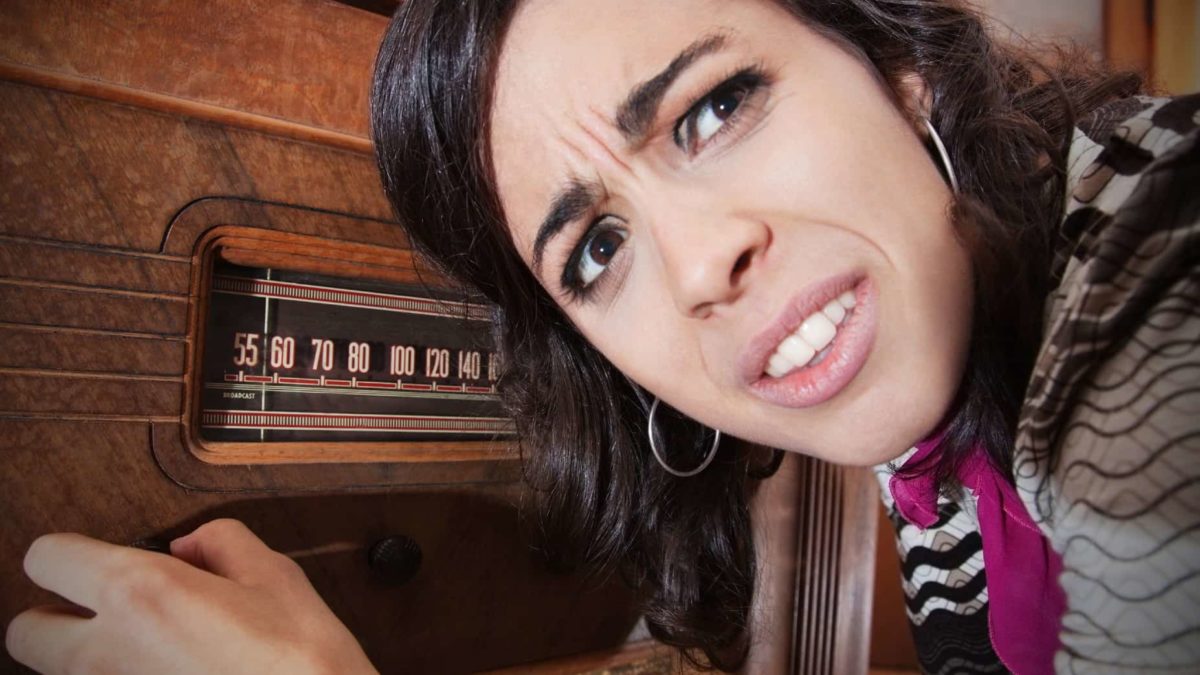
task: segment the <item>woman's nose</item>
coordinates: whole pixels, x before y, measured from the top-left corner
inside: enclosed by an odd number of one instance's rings
[[[694,212],[671,227],[659,228],[658,243],[671,292],[678,310],[689,317],[704,318],[720,306],[738,300],[754,276],[770,241],[770,230],[766,223],[743,217],[714,217],[713,213],[699,214]]]

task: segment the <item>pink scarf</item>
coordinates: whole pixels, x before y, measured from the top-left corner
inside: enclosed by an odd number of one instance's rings
[[[1059,633],[1066,606],[1065,594],[1057,580],[1063,568],[1061,559],[1032,520],[1015,489],[991,464],[982,446],[977,446],[958,471],[959,481],[975,496],[989,598],[989,634],[995,652],[1005,666],[1018,675],[1037,675],[1053,673],[1054,654],[1060,646]],[[890,479],[889,488],[899,511],[906,521],[924,529],[937,522],[937,491],[930,471],[910,478],[895,475]],[[916,465],[940,450],[941,433],[917,445],[917,450],[904,465]]]

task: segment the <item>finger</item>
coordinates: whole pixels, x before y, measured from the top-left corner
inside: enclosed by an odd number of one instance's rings
[[[60,606],[46,606],[30,609],[16,616],[7,627],[5,639],[6,650],[14,659],[38,672],[45,673],[69,672],[77,667],[81,646],[87,643],[87,635],[93,627],[91,620],[82,617],[71,608]]]
[[[191,533],[171,542],[170,549],[173,555],[195,566],[240,583],[253,584],[277,579],[285,567],[286,558],[271,549],[242,523],[233,519],[220,519],[204,524]]]
[[[41,536],[31,544],[24,559],[24,569],[28,577],[37,585],[55,593],[70,601],[95,610],[100,602],[100,595],[109,584],[140,564],[145,564],[154,554],[108,543],[74,533],[56,533]]]

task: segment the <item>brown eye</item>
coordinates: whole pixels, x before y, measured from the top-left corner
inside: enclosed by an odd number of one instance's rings
[[[710,105],[712,115],[721,121],[727,120],[737,108],[746,95],[744,90],[730,88],[717,93],[713,98]]]
[[[689,146],[703,145],[713,137],[736,111],[746,96],[746,90],[739,86],[727,86],[716,92],[698,108],[695,114],[690,118],[688,126],[688,134]]]
[[[607,265],[624,239],[616,230],[609,230],[599,234],[589,243],[588,252],[592,260],[596,263],[602,265]]]
[[[579,260],[577,270],[579,285],[586,286],[599,277],[615,255],[627,236],[623,230],[612,228],[599,230],[586,242]]]
[[[727,123],[735,123],[734,119],[745,102],[763,83],[761,75],[751,72],[745,72],[731,78],[714,89],[696,103],[680,121],[676,128],[675,139],[678,146],[690,154],[695,154],[722,130]]]

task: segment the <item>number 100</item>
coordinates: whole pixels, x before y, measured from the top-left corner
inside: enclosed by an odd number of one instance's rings
[[[410,376],[414,374],[415,370],[415,351],[414,347],[401,345],[395,345],[390,348],[389,365],[389,371],[392,376]]]

